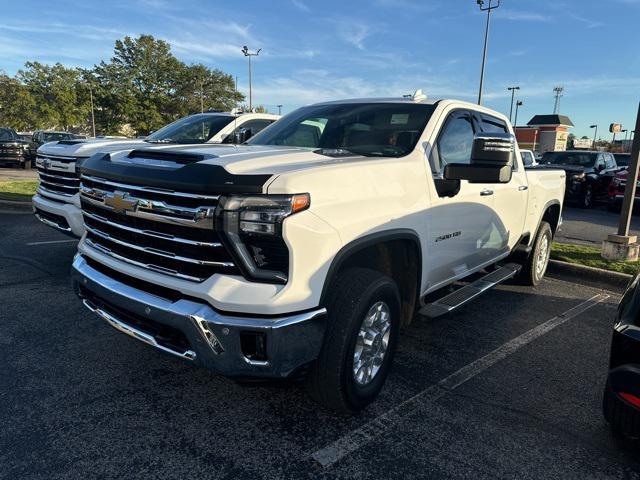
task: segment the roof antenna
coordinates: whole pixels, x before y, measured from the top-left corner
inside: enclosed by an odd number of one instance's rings
[[[417,102],[426,101],[427,99],[427,95],[425,94],[424,93],[422,89],[417,89],[413,95],[412,99]]]

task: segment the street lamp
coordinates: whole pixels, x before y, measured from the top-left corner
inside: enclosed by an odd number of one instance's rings
[[[519,107],[523,105],[523,101],[519,100],[516,103],[515,118],[515,122],[514,120],[513,126],[516,127],[517,125],[518,111]]]
[[[595,148],[596,146],[596,140],[598,128],[598,125],[591,125],[589,128],[595,129],[593,140],[592,148]]]
[[[261,48],[254,52],[250,52],[246,44],[241,50],[245,57],[248,57],[249,71],[249,110],[252,111],[252,71],[251,56],[258,56],[261,50]]]
[[[521,90],[519,86],[512,86],[514,87],[510,87],[506,88],[510,91],[511,91],[511,98],[510,113],[509,120],[511,123],[512,118],[513,108],[515,91],[517,90]]]
[[[484,77],[485,66],[487,53],[488,39],[490,23],[490,15],[492,10],[500,6],[500,0],[497,0],[497,4],[493,6],[493,0],[489,0],[487,7],[484,7],[485,1],[483,0],[476,0],[477,3],[481,11],[487,11],[487,18],[485,32],[483,55],[481,70],[479,90],[478,97],[478,104],[481,105],[482,104],[482,100]]]
[[[281,109],[283,105],[281,104],[279,104],[277,105],[278,109],[278,115],[281,115]]]
[[[92,88],[91,84],[89,84],[90,98],[91,115],[92,125],[92,130],[93,136],[95,139],[96,133],[95,126],[94,105],[93,99]]]
[[[623,152],[627,151],[626,150],[627,135],[628,129],[623,129],[625,130],[621,130],[621,133],[625,133],[624,141],[623,146]]]

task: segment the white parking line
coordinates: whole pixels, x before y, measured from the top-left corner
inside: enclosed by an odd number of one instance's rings
[[[311,454],[311,458],[325,468],[329,467],[344,457],[354,452],[378,436],[392,428],[414,412],[427,406],[451,391],[517,351],[521,348],[571,319],[609,298],[608,294],[598,294],[561,314],[552,318],[506,343],[484,356],[468,364],[442,380],[436,384],[429,387],[364,425],[348,433],[327,446]]]
[[[32,242],[26,243],[26,245],[31,246],[42,245],[51,244],[64,243],[77,242],[80,240],[76,239],[65,239],[63,240],[42,241],[40,242]]]

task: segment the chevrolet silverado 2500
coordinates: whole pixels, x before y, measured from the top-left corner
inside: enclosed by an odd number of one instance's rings
[[[137,150],[92,156],[81,165],[80,201],[87,228],[71,271],[75,290],[86,306],[116,329],[165,352],[232,377],[305,377],[313,397],[329,408],[347,412],[359,411],[376,398],[389,372],[401,325],[410,323],[417,307],[427,318],[446,314],[498,283],[519,274],[522,281],[537,286],[546,271],[552,239],[561,219],[565,171],[524,168],[507,117],[480,106],[453,100],[428,101],[418,93],[413,98],[339,101],[312,105],[294,111],[241,146],[175,147],[168,151]],[[442,288],[455,284],[462,287],[454,291]]]
[[[111,152],[122,151],[144,146],[162,149],[175,144],[209,144],[232,143],[238,140],[243,141],[277,120],[280,116],[263,113],[248,113],[239,115],[219,112],[206,112],[185,117],[162,128],[145,139],[125,139],[121,140],[107,139],[76,140],[72,139],[46,143],[37,149],[36,164],[41,182],[33,199],[33,207],[36,217],[44,223],[79,238],[84,232],[78,189],[80,181],[76,173],[76,162],[85,159],[97,152]]]

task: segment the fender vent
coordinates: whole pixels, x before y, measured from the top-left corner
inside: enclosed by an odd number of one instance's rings
[[[85,141],[87,140],[79,139],[77,140],[61,140],[57,142],[57,144],[64,145],[74,145],[87,142]]]

